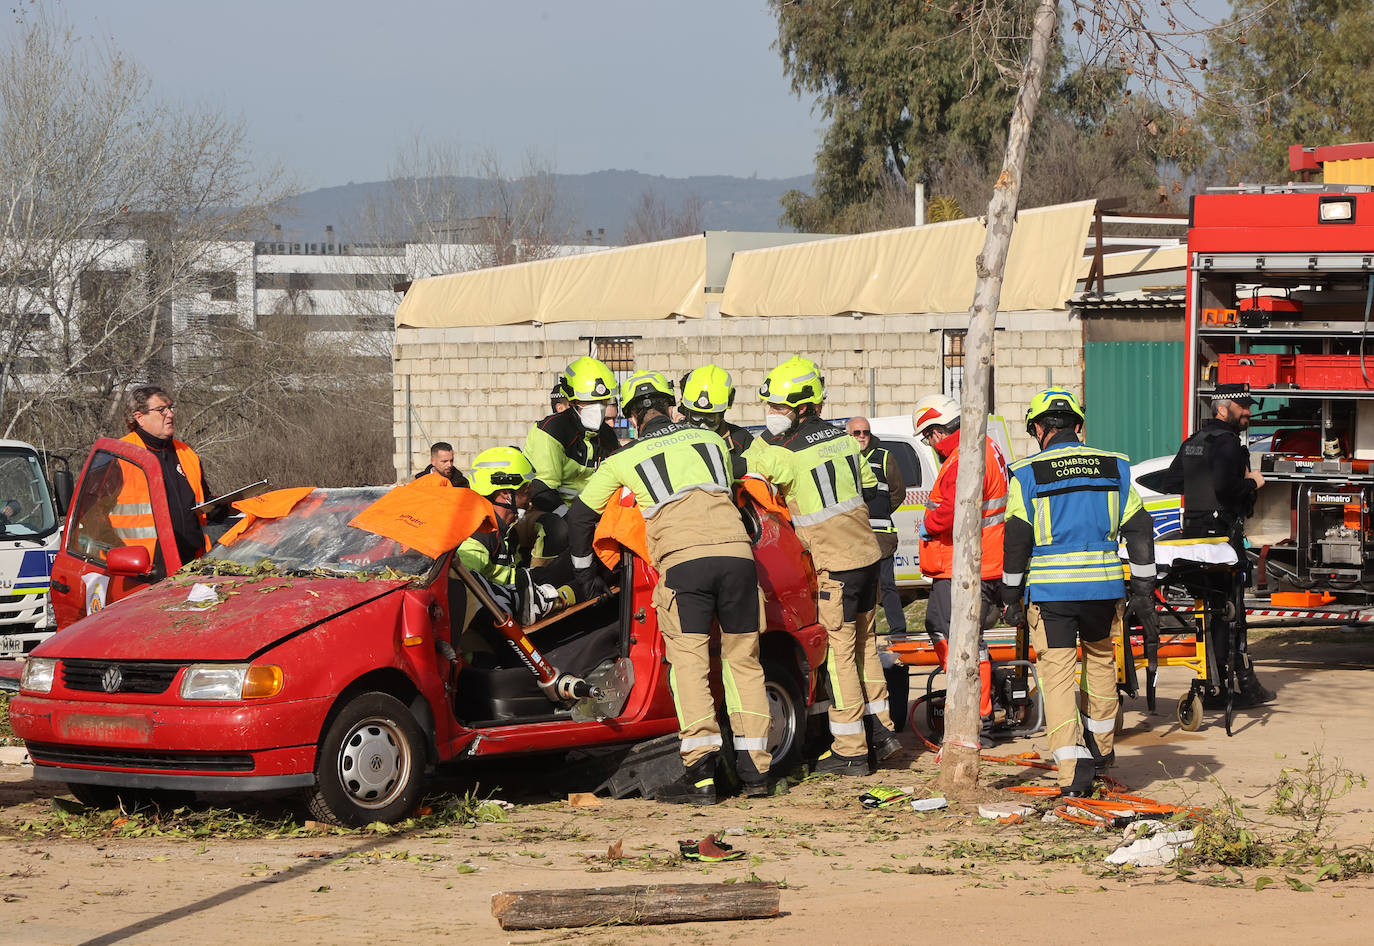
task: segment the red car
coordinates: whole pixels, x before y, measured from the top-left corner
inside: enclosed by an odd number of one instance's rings
[[[433,767],[455,760],[634,743],[677,731],[662,644],[650,598],[657,573],[630,552],[622,555],[620,596],[582,605],[529,629],[529,640],[558,668],[604,686],[605,697],[571,706],[552,702],[502,640],[483,648],[480,630],[455,640],[464,617],[467,587],[449,576],[451,551],[434,559],[348,522],[386,492],[385,488],[313,490],[280,518],[255,520],[231,546],[219,546],[185,570],[79,618],[33,651],[9,710],[13,729],[26,743],[39,780],[66,782],[81,801],[104,806],[145,792],[302,790],[315,817],[350,825],[401,820],[414,810]],[[800,760],[807,710],[827,643],[815,616],[810,561],[788,523],[754,506],[756,549],[768,618],[761,649],[774,720],[770,744],[780,772]],[[53,576],[109,572],[111,584],[145,580],[150,567],[147,549],[102,543],[97,497],[111,464],[157,475],[154,459],[118,450],[118,463],[103,440],[88,463],[69,518],[67,544]],[[154,510],[161,546],[174,549],[165,510]]]

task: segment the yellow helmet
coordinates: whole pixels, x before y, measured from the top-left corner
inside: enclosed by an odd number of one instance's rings
[[[1029,403],[1026,415],[1026,428],[1028,433],[1034,436],[1033,424],[1045,415],[1068,415],[1074,418],[1073,424],[1085,423],[1085,413],[1077,398],[1069,391],[1062,389],[1047,389],[1035,395]]]
[[[507,446],[488,448],[474,457],[470,480],[471,488],[482,495],[489,496],[501,490],[509,489],[516,490],[534,480],[534,467],[519,449]]]
[[[656,371],[643,370],[634,373],[622,383],[620,390],[620,406],[627,414],[631,412],[633,402],[640,398],[663,397],[671,404],[673,393],[671,382],[661,373]]]
[[[615,396],[616,382],[614,375],[604,363],[589,356],[583,356],[569,364],[561,380],[561,387],[570,401],[591,402],[612,400]]]
[[[722,414],[734,403],[735,391],[730,374],[715,364],[707,364],[692,371],[683,377],[680,387],[680,409],[685,413]]]
[[[825,398],[824,380],[819,368],[812,360],[802,357],[794,356],[778,366],[767,375],[759,393],[761,399],[768,403],[797,407],[804,404],[820,404]]]

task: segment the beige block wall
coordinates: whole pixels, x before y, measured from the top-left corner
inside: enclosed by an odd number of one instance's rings
[[[827,378],[827,416],[906,414],[921,395],[940,390],[942,329],[967,327],[967,313],[926,315],[671,319],[655,322],[586,322],[489,328],[397,329],[394,353],[395,464],[401,479],[426,466],[429,443],[443,439],[454,443],[457,463],[466,471],[474,454],[492,445],[521,445],[530,426],[548,412],[548,391],[568,362],[589,352],[588,337],[635,336],[635,368],[661,370],[674,381],[698,365],[713,361],[731,372],[739,394],[729,419],[744,425],[762,423],[763,410],[756,393],[766,372],[794,353],[816,359]],[[994,408],[1010,420],[1018,456],[1033,449],[1019,427],[1029,397],[1050,384],[1066,387],[1081,397],[1083,378],[1082,322],[1069,311],[1001,313],[997,321]],[[409,401],[410,452],[407,456],[407,397]],[[870,404],[870,376],[875,380]]]

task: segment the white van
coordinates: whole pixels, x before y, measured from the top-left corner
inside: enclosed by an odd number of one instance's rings
[[[50,571],[59,547],[64,499],[54,502],[39,454],[32,445],[18,441],[0,440],[0,658],[21,657],[53,632],[49,602]],[[67,498],[71,491],[69,474],[65,474]]]

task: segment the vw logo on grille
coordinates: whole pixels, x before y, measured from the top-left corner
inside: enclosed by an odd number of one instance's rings
[[[370,767],[373,772],[381,772],[384,766],[384,760],[379,756],[375,755],[370,758]]]
[[[122,685],[122,672],[118,666],[114,665],[106,669],[101,678],[101,682],[103,690],[108,693],[114,693],[119,691]]]

